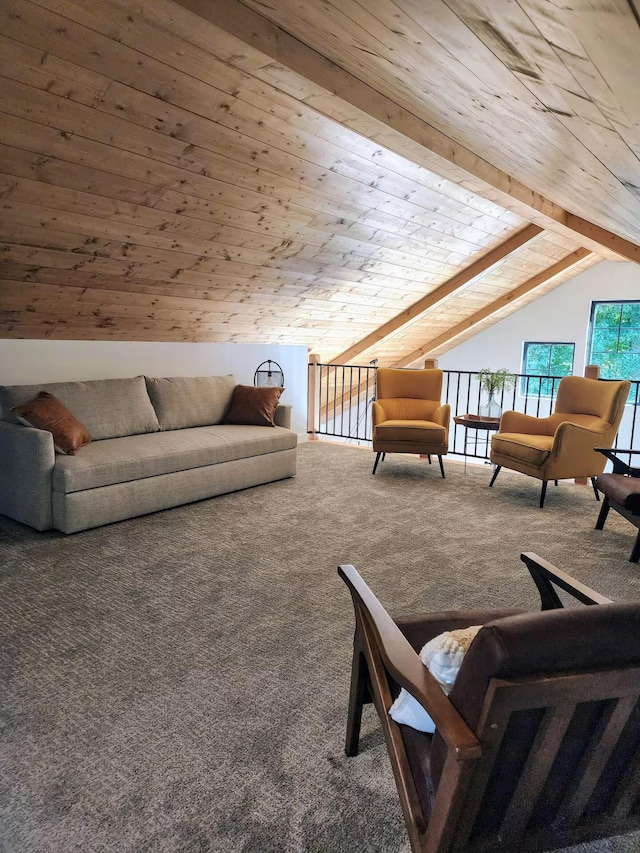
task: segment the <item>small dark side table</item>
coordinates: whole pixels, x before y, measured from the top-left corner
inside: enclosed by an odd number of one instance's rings
[[[464,444],[464,470],[466,474],[467,460],[467,448],[472,445],[477,452],[478,442],[484,443],[488,449],[489,441],[489,432],[499,430],[500,418],[491,418],[478,415],[468,414],[454,417],[454,423],[461,426],[465,429]],[[468,434],[469,429],[475,430],[474,438],[469,439]],[[487,437],[479,439],[478,432],[485,432]]]

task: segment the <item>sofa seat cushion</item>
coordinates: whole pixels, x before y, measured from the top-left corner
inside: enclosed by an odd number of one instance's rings
[[[93,441],[131,435],[156,432],[160,429],[157,417],[146,389],[144,377],[138,376],[132,378],[66,382],[32,385],[0,386],[0,404],[3,419],[14,424],[20,423],[10,411],[13,406],[20,406],[33,400],[39,392],[44,391],[56,397],[78,421],[85,425]]]
[[[419,442],[442,443],[446,442],[446,432],[445,427],[430,421],[416,420],[388,420],[376,425],[375,430],[375,438],[379,441],[402,442]]]
[[[279,427],[268,428],[251,426],[215,425],[113,439],[96,442],[80,449],[74,457],[57,457],[53,475],[53,489],[58,492],[71,493],[251,457],[294,448],[297,442],[297,435],[292,431]]]
[[[508,433],[498,433],[492,437],[492,453],[497,453],[526,463],[540,468],[549,456],[553,445],[554,436]]]

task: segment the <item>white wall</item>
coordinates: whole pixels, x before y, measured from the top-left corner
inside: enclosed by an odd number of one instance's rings
[[[438,366],[446,370],[476,370],[483,367],[504,368],[517,373],[521,372],[523,341],[554,342],[575,342],[574,373],[580,375],[584,372],[591,305],[592,300],[640,300],[640,265],[628,262],[603,261],[561,285],[546,295],[527,305],[438,358]]]
[[[0,340],[0,384],[33,384],[59,381],[122,378],[143,374],[156,377],[181,376],[201,376],[232,373],[241,384],[253,384],[254,371],[260,363],[269,358],[279,363],[284,371],[286,388],[281,401],[293,406],[292,427],[302,437],[306,437],[307,399],[307,347],[301,346],[258,345],[235,344],[88,341]]]

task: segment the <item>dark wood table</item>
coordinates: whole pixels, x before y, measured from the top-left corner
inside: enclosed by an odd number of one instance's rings
[[[491,418],[478,415],[468,414],[454,417],[454,423],[461,426],[465,429],[464,444],[464,469],[466,474],[467,458],[467,447],[472,444],[477,452],[478,438],[478,432],[483,431],[487,433],[486,439],[482,439],[488,448],[489,442],[489,432],[499,430],[500,418]],[[476,431],[474,439],[468,440],[468,429],[472,429]],[[477,457],[477,453],[473,454]]]

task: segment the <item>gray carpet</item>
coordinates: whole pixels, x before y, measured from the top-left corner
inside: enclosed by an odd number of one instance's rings
[[[503,470],[493,490],[488,490],[489,469],[447,463],[447,479],[416,457],[390,456],[371,477],[372,451],[318,443],[301,448],[297,478],[67,537],[53,532],[40,534],[0,517],[2,732],[0,849],[5,853],[224,851],[230,853],[292,853],[296,851],[405,851],[408,847],[388,762],[373,709],[365,709],[363,751],[350,760],[342,753],[353,625],[350,599],[335,570],[339,562],[353,562],[392,611],[517,604],[537,608],[536,595],[518,555],[532,549],[614,599],[640,598],[640,568],[627,562],[635,530],[616,515],[602,533],[593,530],[598,508],[590,490],[565,483],[550,489],[545,510],[537,509],[539,483]],[[581,851],[639,851],[640,835],[574,848]]]

